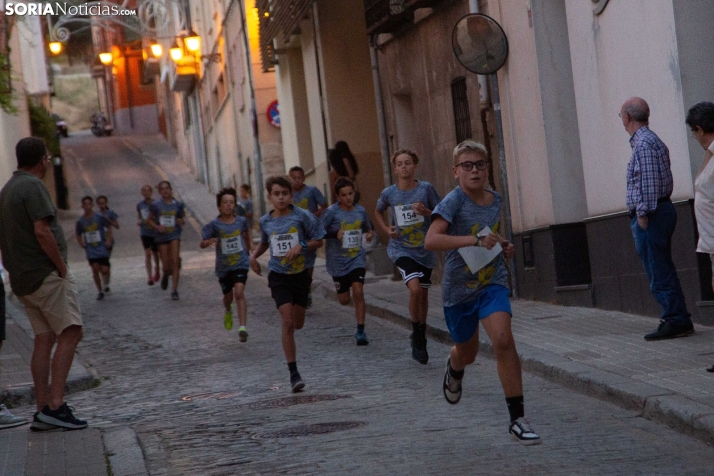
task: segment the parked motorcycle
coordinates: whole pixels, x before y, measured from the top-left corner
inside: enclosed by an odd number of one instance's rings
[[[95,112],[91,118],[92,126],[91,130],[94,135],[98,137],[105,136],[110,136],[113,131],[113,126],[109,124],[106,118],[102,112]]]
[[[52,114],[52,117],[55,122],[57,135],[67,138],[68,136],[68,130],[66,122],[57,114]]]

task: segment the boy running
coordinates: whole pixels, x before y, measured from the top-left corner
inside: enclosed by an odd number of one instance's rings
[[[120,227],[118,221],[118,216],[115,212],[108,208],[108,201],[107,196],[101,195],[96,198],[96,202],[98,209],[99,213],[103,216],[109,221],[110,225],[118,230]],[[104,292],[109,292],[110,290],[109,286],[110,274],[110,270],[106,277]],[[111,245],[108,245],[107,249],[110,257],[113,249],[114,242],[112,241]]]
[[[150,206],[150,214],[146,222],[156,231],[155,240],[158,246],[161,263],[163,267],[163,274],[160,285],[162,290],[167,290],[169,277],[172,276],[172,287],[171,300],[178,300],[179,296],[177,290],[179,281],[180,265],[180,237],[185,215],[184,204],[174,199],[171,184],[167,181],[161,181],[157,187],[162,198],[153,202]]]
[[[372,227],[366,211],[362,206],[354,204],[355,194],[354,183],[347,178],[342,177],[337,179],[334,192],[339,202],[328,207],[322,215],[321,219],[326,231],[326,247],[327,271],[333,278],[340,304],[345,305],[349,304],[351,290],[354,301],[355,313],[357,324],[355,339],[357,345],[367,345],[369,342],[364,330],[365,316],[365,303],[363,291],[365,272],[365,251],[362,245],[362,236],[363,232],[367,242],[371,242],[373,237]]]
[[[250,198],[251,194],[251,190],[250,185],[246,184],[241,184],[239,191],[239,196],[237,204],[242,207],[245,212],[245,216],[250,231],[253,229],[254,221],[254,211],[252,199]]]
[[[448,403],[455,404],[460,401],[464,368],[475,361],[479,344],[478,326],[481,322],[491,341],[497,362],[498,375],[503,388],[510,417],[509,433],[523,445],[536,445],[541,443],[539,436],[532,430],[524,417],[524,405],[521,367],[511,329],[511,311],[506,262],[514,256],[515,246],[499,235],[502,202],[499,194],[485,188],[488,182],[488,157],[486,148],[481,144],[468,140],[458,145],[453,152],[454,163],[453,172],[459,184],[433,211],[433,221],[426,238],[426,248],[436,251],[447,251],[442,286],[444,314],[454,345],[447,360],[443,384],[443,393]],[[470,270],[466,258],[475,266],[472,256],[497,247],[502,247],[503,252],[498,254],[481,268]]]
[[[145,265],[148,277],[147,284],[150,286],[159,281],[159,262],[158,247],[155,241],[155,232],[153,228],[149,226],[147,221],[150,215],[150,208],[154,201],[152,198],[152,187],[149,185],[144,185],[141,189],[143,200],[138,203],[136,207],[138,218],[137,225],[140,229],[140,235],[145,255]],[[153,259],[155,272],[152,275],[152,255]]]
[[[294,331],[303,328],[308,294],[312,279],[307,269],[314,265],[314,253],[308,253],[321,247],[325,232],[321,222],[307,212],[292,204],[293,200],[291,183],[284,177],[271,177],[265,182],[269,201],[275,209],[260,218],[261,242],[251,255],[250,268],[261,276],[261,268],[257,260],[266,250],[270,249],[268,284],[282,320],[282,344],[289,371],[292,391],[297,392],[305,387],[297,368]]]
[[[304,183],[305,177],[304,170],[298,166],[294,166],[289,171],[289,175],[292,182],[293,190],[293,204],[313,214],[318,218],[327,207],[326,200],[324,196],[317,187],[306,185]],[[314,263],[316,256],[315,252],[308,252],[307,258]],[[312,306],[311,291],[308,295],[308,308]],[[311,278],[313,273],[313,267],[311,264],[309,271]]]
[[[97,300],[103,300],[104,292],[108,291],[109,270],[110,266],[108,249],[112,243],[112,234],[110,222],[104,216],[94,212],[93,199],[89,196],[84,196],[81,201],[84,214],[76,221],[75,232],[77,241],[84,250],[93,274],[93,279],[98,291]],[[102,286],[102,278],[104,278],[105,287]]]
[[[416,169],[419,159],[415,152],[401,148],[390,157],[395,173],[398,178],[397,183],[383,190],[377,203],[375,213],[377,223],[390,238],[387,250],[390,258],[398,268],[410,293],[409,310],[413,328],[411,339],[412,351],[412,358],[423,365],[428,361],[426,334],[426,323],[428,308],[428,290],[431,285],[431,273],[436,264],[435,253],[424,248],[424,240],[431,221],[430,216],[440,199],[434,187],[428,182],[415,180]],[[391,207],[393,211],[393,225],[388,226],[382,213]]]
[[[248,337],[246,327],[247,307],[244,295],[244,289],[247,278],[249,266],[249,255],[251,247],[250,231],[245,218],[235,216],[236,200],[236,191],[232,188],[223,188],[216,196],[220,215],[202,228],[202,240],[199,246],[204,249],[212,245],[216,250],[216,259],[215,272],[223,293],[224,315],[224,325],[227,330],[231,330],[233,326],[233,297],[235,297],[240,326],[238,331],[240,342],[246,342]]]

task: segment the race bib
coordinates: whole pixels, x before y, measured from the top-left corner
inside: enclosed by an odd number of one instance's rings
[[[96,244],[101,242],[101,234],[98,230],[93,232],[86,232],[85,235],[85,240],[86,244]]]
[[[221,239],[222,253],[225,255],[230,255],[239,253],[243,251],[242,237],[240,235],[232,237]]]
[[[342,242],[342,248],[347,249],[360,248],[362,239],[361,241],[362,234],[361,230],[346,230],[343,235]]]
[[[161,215],[159,218],[159,224],[164,227],[171,228],[175,227],[176,220],[174,215]]]
[[[142,208],[144,209],[140,209],[140,214],[143,221],[147,220],[150,214],[149,210],[146,208]]]
[[[394,207],[398,227],[403,227],[410,226],[415,224],[424,222],[424,218],[422,215],[418,215],[412,208],[411,204],[406,205],[402,205]]]
[[[284,257],[291,249],[299,244],[299,236],[297,232],[292,233],[271,235],[271,252],[273,256],[280,257]]]

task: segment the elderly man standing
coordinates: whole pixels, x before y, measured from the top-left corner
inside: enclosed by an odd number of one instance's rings
[[[77,287],[66,265],[67,247],[63,232],[57,220],[57,210],[51,200],[47,189],[41,180],[49,167],[49,159],[44,141],[28,136],[15,144],[18,169],[0,192],[0,246],[4,266],[8,272],[12,289],[24,306],[35,335],[31,365],[37,409],[32,425],[33,430],[45,430],[59,427],[67,429],[79,429],[87,427],[87,422],[77,419],[64,401],[65,384],[74,356],[76,347],[82,336],[82,321],[79,308]],[[53,357],[51,353],[56,340],[57,344]]]
[[[631,136],[632,155],[627,168],[627,206],[630,211],[631,227],[637,251],[643,263],[654,297],[663,308],[660,324],[656,330],[646,335],[645,340],[660,340],[691,335],[694,330],[671,254],[671,241],[678,217],[670,198],[673,188],[673,183],[668,149],[656,134],[649,129],[649,106],[642,98],[632,97],[622,105],[620,115],[624,127]]]

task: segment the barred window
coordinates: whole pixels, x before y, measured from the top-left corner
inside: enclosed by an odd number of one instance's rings
[[[457,143],[472,138],[472,134],[470,118],[470,112],[468,100],[466,82],[465,77],[461,77],[454,80],[451,85],[453,109],[455,126],[456,137]]]

